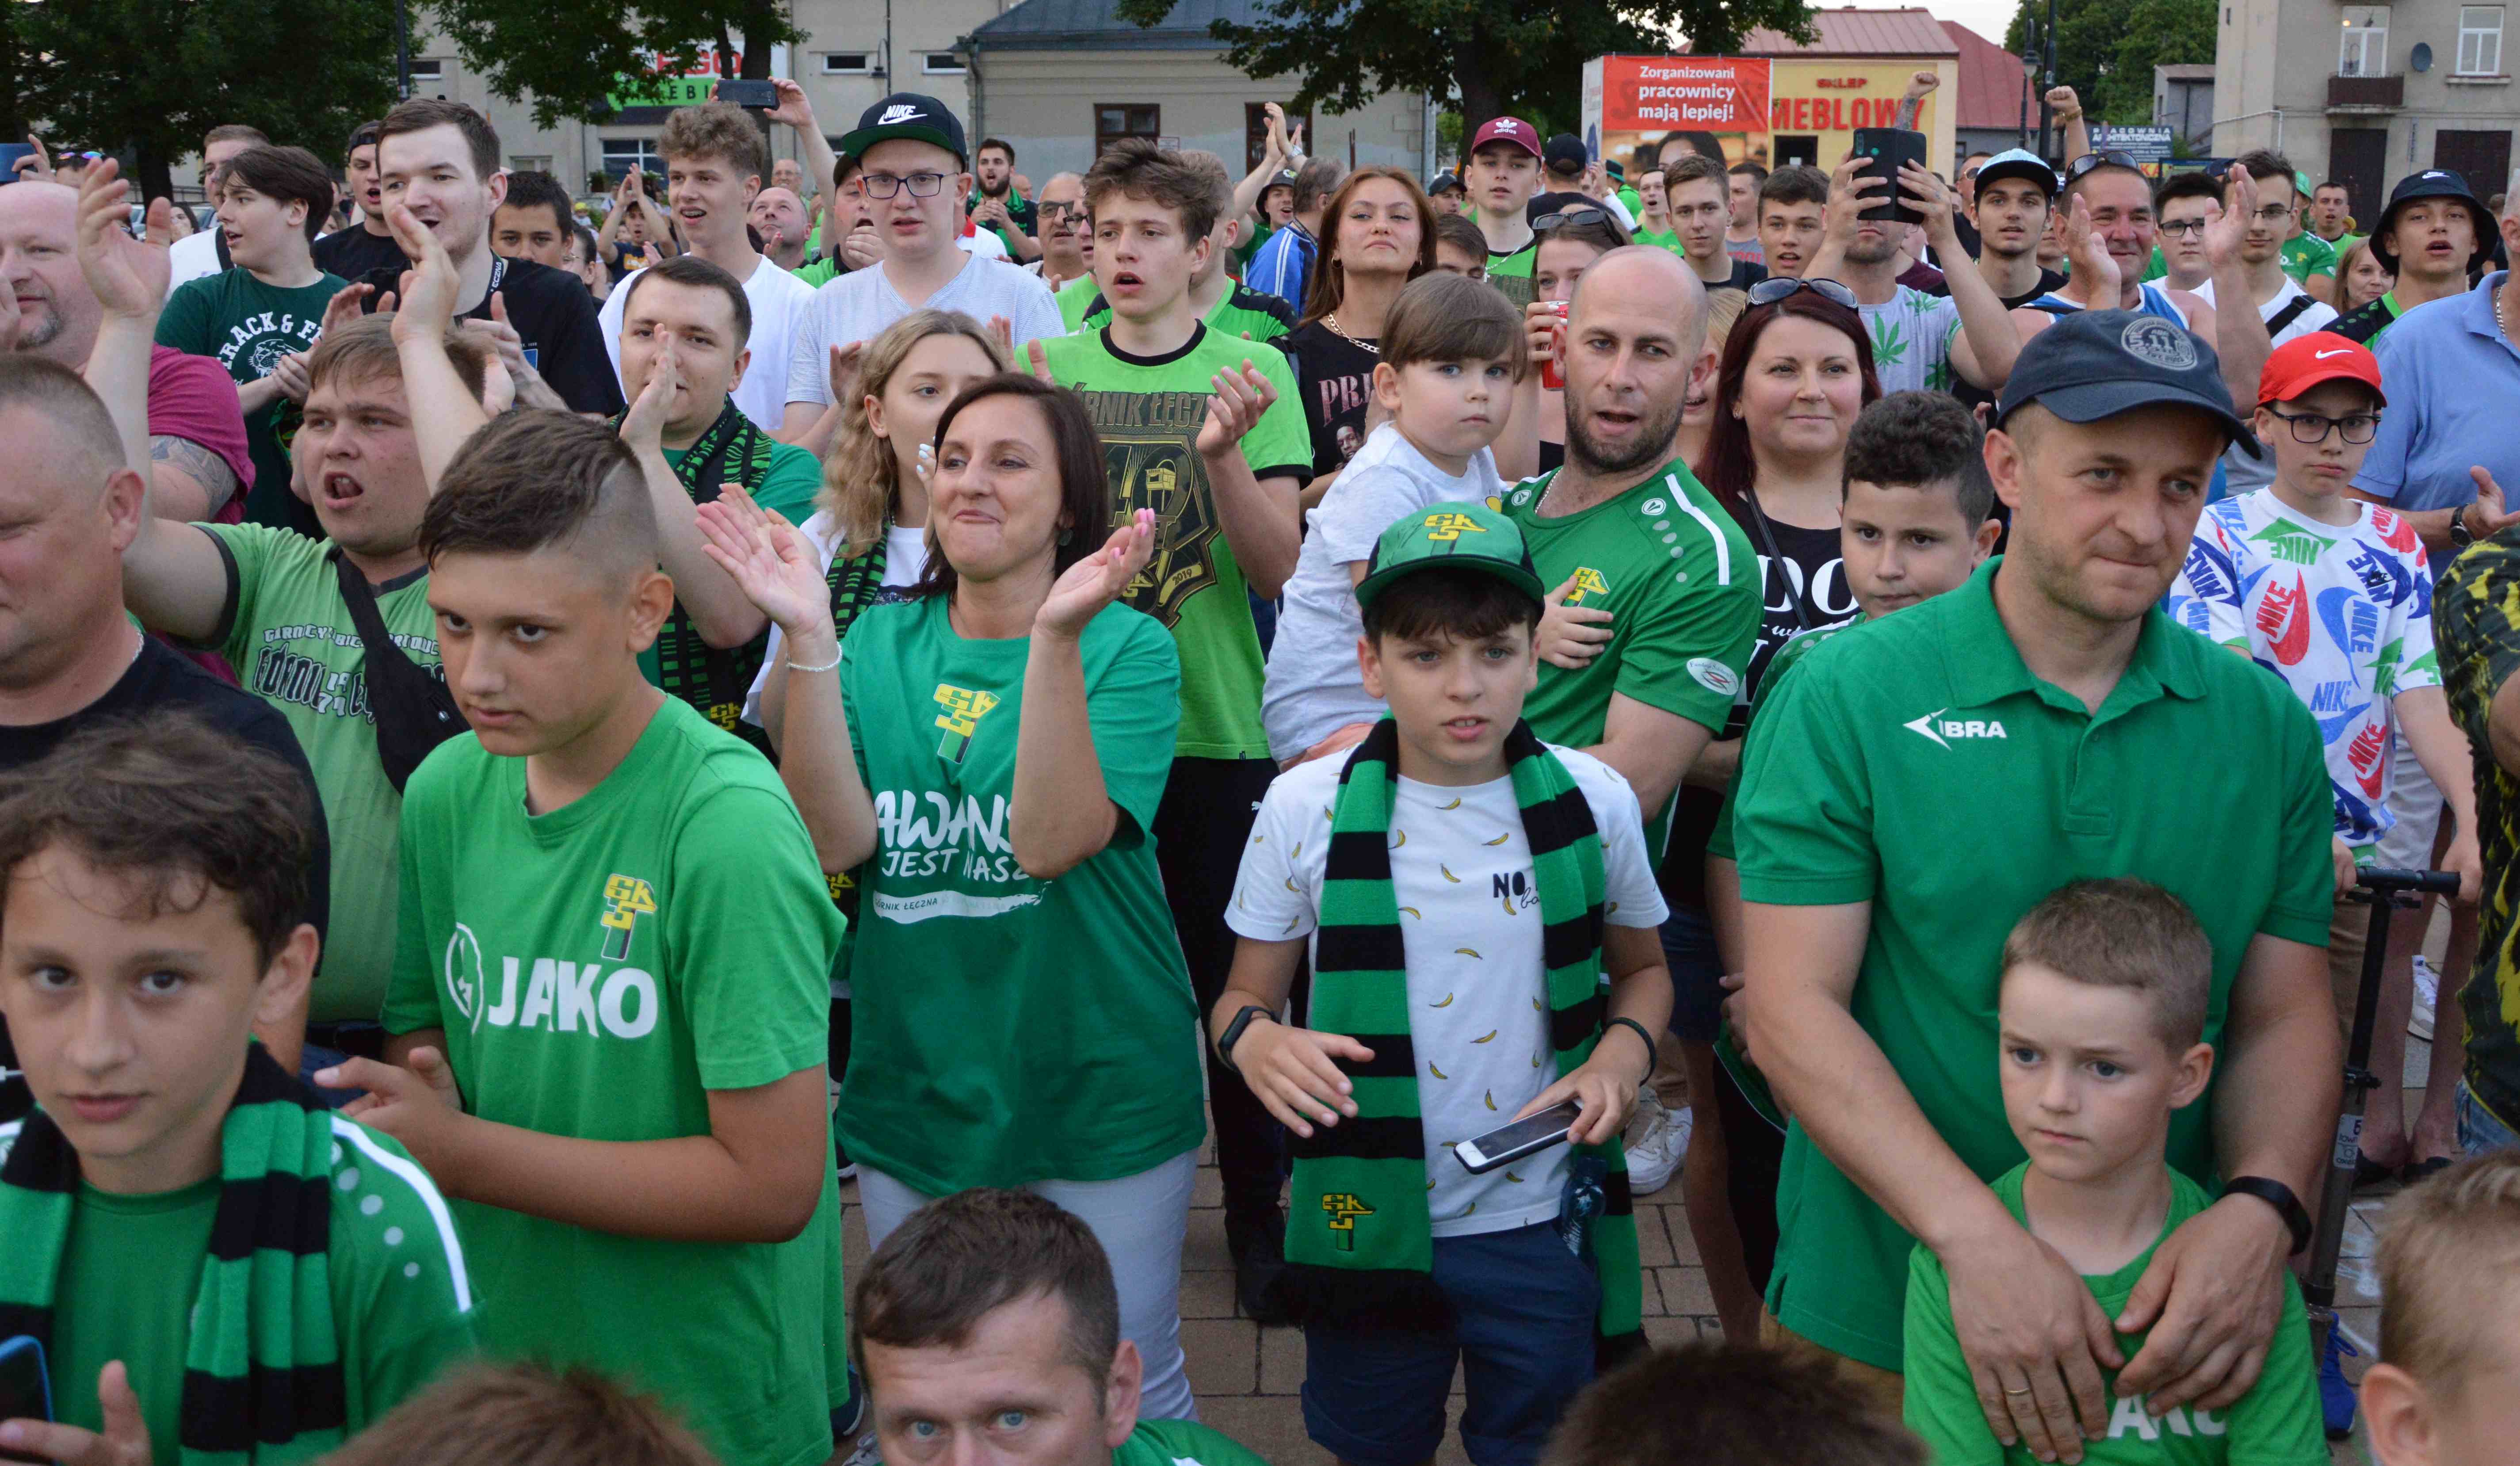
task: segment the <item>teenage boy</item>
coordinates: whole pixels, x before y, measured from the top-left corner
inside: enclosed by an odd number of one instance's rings
[[[1733,258],[1726,248],[1725,236],[1731,211],[1728,177],[1720,161],[1691,154],[1661,170],[1670,217],[1677,232],[1680,252],[1707,289],[1745,289],[1768,277],[1766,266]]]
[[[2520,1151],[2505,1150],[2473,1158],[2400,1195],[2385,1214],[2377,1263],[2383,1288],[2378,1359],[2366,1372],[2361,1390],[2371,1454],[2383,1466],[2441,1466],[2495,1459],[2520,1433],[2520,1344],[2509,1323],[2520,1298]]]
[[[1761,186],[1758,200],[1758,229],[1763,261],[1772,276],[1802,277],[1822,241],[1830,176],[1809,165],[1789,165],[1773,171]]]
[[[748,350],[751,365],[740,369],[732,385],[733,400],[743,416],[765,432],[778,433],[784,422],[791,347],[816,291],[760,253],[750,243],[746,215],[759,187],[767,149],[752,116],[731,103],[714,101],[673,111],[659,133],[656,146],[665,160],[669,204],[691,255],[717,267],[738,283],[749,305]],[[623,336],[634,273],[607,298],[600,316],[606,349],[616,371],[622,373],[624,398],[636,395],[624,369]]]
[[[203,229],[173,243],[170,248],[170,291],[195,279],[216,274],[232,265],[224,233],[217,229]],[[204,194],[215,203],[225,163],[249,147],[269,146],[271,140],[262,131],[248,124],[230,123],[213,126],[204,134],[198,172]],[[75,186],[75,180],[63,179],[65,185]]]
[[[615,414],[625,405],[604,350],[595,302],[578,279],[536,262],[503,258],[490,247],[491,219],[507,192],[498,135],[481,113],[463,104],[418,97],[396,106],[380,124],[378,148],[382,202],[406,206],[439,243],[459,274],[454,310],[460,321],[503,321],[516,333],[521,358],[573,413]],[[400,271],[381,270],[367,276],[363,310],[384,309],[401,286]]]
[[[2292,168],[2283,157],[2261,150],[2242,155],[2231,166],[2246,171],[2259,183],[2259,203],[2250,219],[2244,221],[2238,251],[2241,278],[2268,333],[2272,348],[2327,329],[2338,319],[2336,311],[2307,291],[2288,271],[2285,249],[2296,223]],[[2238,494],[2261,488],[2272,480],[2277,468],[2271,456],[2248,454],[2236,445],[2228,451],[2223,464],[2226,494]],[[2210,277],[2194,292],[2208,304],[2221,306]]]
[[[1844,1390],[1828,1365],[1746,1344],[1695,1342],[1655,1351],[1599,1379],[1575,1401],[1542,1459],[1542,1466],[1662,1466],[1684,1459],[1695,1466],[1926,1466],[1926,1454],[1916,1438]]]
[[[2211,1205],[2209,1193],[2164,1159],[2172,1117],[2203,1096],[2216,1051],[2202,1041],[2215,956],[2204,930],[2177,896],[2139,879],[2076,880],[2044,899],[2013,927],[2003,947],[1995,1060],[2006,1124],[2026,1159],[1989,1183],[2018,1223],[2076,1273],[2092,1296],[2091,1320],[2122,1318],[2149,1263],[2177,1229]],[[2156,1412],[2138,1393],[2115,1397],[2108,1423],[2081,1450],[2088,1463],[2257,1462],[2320,1466],[2330,1458],[2321,1431],[2304,1303],[2290,1274],[2281,1277],[2281,1311],[2257,1385],[2223,1407],[2171,1403]],[[1907,1283],[1905,1421],[1925,1440],[1937,1466],[2029,1466],[2036,1458],[2025,1445],[1997,1440],[1953,1320],[1950,1277],[1932,1250],[1919,1244],[1912,1254]],[[2120,1330],[2120,1351],[2132,1358],[2150,1330]],[[2030,1391],[2031,1380],[1998,1369],[1996,1389]]]
[[[555,268],[563,268],[568,234],[575,224],[570,198],[556,178],[545,172],[526,170],[508,173],[506,195],[493,214],[490,244],[496,254],[514,260],[527,260]]]
[[[357,223],[319,238],[311,248],[315,263],[329,273],[346,280],[356,280],[383,268],[399,271],[411,266],[386,224],[376,158],[377,136],[381,123],[373,120],[362,123],[351,132],[344,154],[345,190],[357,206]]]
[[[1252,289],[1276,296],[1298,315],[1305,309],[1312,280],[1318,265],[1324,214],[1343,171],[1333,159],[1316,157],[1303,163],[1294,173],[1287,219],[1259,244],[1244,273]]]
[[[673,606],[650,493],[630,451],[606,427],[571,415],[522,410],[475,431],[446,469],[421,528],[449,688],[472,731],[442,744],[411,780],[403,816],[397,957],[384,1017],[387,1062],[354,1058],[317,1081],[370,1091],[352,1110],[361,1123],[397,1136],[448,1191],[478,1260],[484,1346],[494,1355],[586,1364],[660,1395],[726,1461],[809,1466],[832,1453],[833,1409],[848,1402],[837,1317],[838,1210],[826,1094],[828,974],[841,930],[802,822],[765,759],[644,679],[637,660]],[[414,342],[405,371],[444,375],[428,342]]]
[[[819,289],[798,320],[786,367],[786,396],[781,438],[818,452],[835,427],[840,414],[832,389],[832,351],[871,339],[913,309],[958,310],[980,322],[1006,317],[1014,348],[1065,331],[1056,303],[1044,283],[1018,269],[995,269],[958,245],[963,201],[971,188],[965,133],[958,117],[932,97],[898,92],[866,109],[858,129],[841,138],[838,151],[861,166],[856,181],[872,208],[881,257],[873,268],[858,268]],[[776,368],[765,360],[764,372],[776,377]]]
[[[1862,217],[1865,210],[1896,197],[1923,216],[1926,238],[1941,258],[1956,260],[1965,257],[1955,228],[1955,199],[1939,177],[1919,165],[1906,164],[1899,179],[1884,178],[1861,156],[1849,155],[1831,176],[1821,244],[1804,267],[1804,278],[1841,282],[1853,295],[1870,337],[1874,370],[1882,391],[1950,390],[1956,378],[1983,390],[2000,389],[2010,371],[2020,340],[2001,299],[1978,272],[1959,268],[1947,277],[1948,296],[1932,296],[1899,282],[1902,226]]]
[[[2402,315],[2419,305],[2459,294],[2468,289],[2470,265],[2480,250],[2491,249],[2496,228],[2493,216],[2456,171],[2431,168],[2401,180],[2368,239],[2373,256],[2396,274],[2392,290],[2340,318],[2335,331],[2350,339],[2367,343],[2384,333]]]
[[[876,1439],[890,1460],[985,1459],[1011,1449],[1032,1466],[1265,1466],[1261,1457],[1215,1430],[1191,1421],[1139,1419],[1144,1362],[1134,1343],[1120,1336],[1118,1301],[1110,1262],[1092,1231],[1072,1214],[1026,1190],[973,1188],[925,1204],[888,1236],[868,1262],[854,1299],[852,1344],[876,1407]]]
[[[710,721],[769,752],[766,735],[739,716],[766,650],[767,620],[701,551],[695,507],[717,499],[726,484],[741,486],[759,504],[800,524],[811,515],[823,473],[812,453],[775,440],[738,408],[735,385],[748,374],[747,333],[759,324],[748,310],[749,291],[697,249],[633,275],[615,292],[625,322],[618,346],[625,386],[634,403],[615,426],[641,463],[663,539],[665,569],[674,577],[676,601],[655,641],[639,655],[650,682],[692,705]]]
[[[446,1202],[401,1145],[335,1116],[249,1036],[260,1023],[301,1005],[319,954],[306,874],[319,824],[296,775],[277,759],[185,713],[92,728],[0,780],[0,1003],[39,1109],[0,1133],[0,1330],[36,1340],[50,1375],[53,1417],[0,1423],[0,1449],[71,1463],[316,1459],[473,1349],[470,1279]]]
[[[965,202],[965,215],[975,225],[993,231],[1005,245],[1010,257],[1021,263],[1039,259],[1043,248],[1036,240],[1037,212],[1033,202],[1024,199],[1014,182],[1015,154],[1012,145],[999,138],[983,138],[973,155],[974,188]]]
[[[1970,217],[1980,239],[1976,270],[2009,312],[2065,285],[2066,276],[2041,268],[2036,252],[2057,191],[2055,171],[2034,154],[2016,148],[1987,158],[1976,170]]]
[[[333,183],[322,163],[303,149],[260,146],[245,149],[227,163],[216,220],[228,243],[234,267],[185,284],[170,293],[157,327],[157,341],[172,349],[217,359],[236,382],[255,474],[244,506],[248,522],[314,532],[311,511],[290,492],[290,455],[279,430],[282,405],[302,363],[283,363],[316,343],[331,297],[347,283],[314,265],[309,248],[333,199]]]
[[[1605,1360],[1642,1349],[1641,1282],[1620,1133],[1670,1012],[1671,991],[1656,929],[1665,915],[1634,790],[1607,763],[1541,740],[1521,710],[1540,674],[1535,642],[1546,589],[1514,521],[1479,503],[1441,503],[1409,511],[1382,532],[1356,591],[1364,631],[1355,648],[1367,691],[1389,706],[1351,754],[1302,763],[1272,784],[1244,853],[1230,920],[1241,939],[1229,987],[1207,1013],[1215,1045],[1295,1138],[1286,1285],[1305,1325],[1307,1436],[1343,1462],[1400,1466],[1435,1456],[1457,1365],[1469,1383],[1461,1429],[1469,1457],[1488,1466],[1532,1466],[1558,1418]],[[1453,1150],[1514,1120],[1574,1103],[1561,1145],[1474,1176]],[[1307,1028],[1278,1021],[1306,960],[1313,972]]]
[[[1115,514],[1150,507],[1158,517],[1153,559],[1127,592],[1127,603],[1161,620],[1182,647],[1183,710],[1173,766],[1152,832],[1194,989],[1204,1006],[1223,989],[1233,953],[1224,915],[1250,818],[1276,772],[1259,713],[1264,665],[1248,592],[1275,600],[1296,566],[1301,531],[1296,496],[1311,467],[1311,444],[1287,363],[1277,347],[1227,337],[1197,319],[1189,282],[1211,262],[1219,199],[1213,176],[1190,158],[1143,140],[1124,140],[1105,153],[1086,178],[1097,281],[1114,315],[1102,331],[1041,341],[1032,353],[1036,372],[1079,391],[1105,445]],[[1277,1317],[1265,1290],[1282,1243],[1277,1129],[1238,1079],[1210,1061],[1229,1231],[1246,1312]]]
[[[1474,281],[1485,282],[1488,256],[1484,235],[1466,213],[1437,217],[1433,222],[1436,235],[1436,268],[1443,272],[1462,275]]]
[[[1532,280],[1537,242],[1527,212],[1527,205],[1542,185],[1540,137],[1530,122],[1511,116],[1498,116],[1485,123],[1474,136],[1464,174],[1471,213],[1487,242],[1487,281],[1519,309],[1535,299]]]
[[[2147,265],[2147,278],[2158,280],[2168,289],[2195,292],[2210,283],[2213,269],[2206,247],[2206,231],[2223,215],[2222,187],[2215,177],[2201,171],[2185,171],[2167,177],[2153,193],[2158,239],[2152,265]]]
[[[1765,265],[1759,226],[1761,192],[1770,171],[1759,163],[1745,159],[1727,168],[1728,195],[1731,210],[1726,236],[1726,250],[1734,257]]]
[[[1225,266],[1241,227],[1241,219],[1232,212],[1232,186],[1224,164],[1213,154],[1192,151],[1181,155],[1191,164],[1208,177],[1218,196],[1218,212],[1206,260],[1193,275],[1189,288],[1190,306],[1201,322],[1223,338],[1275,344],[1295,329],[1296,315],[1280,296],[1252,289],[1227,272]],[[1087,304],[1077,330],[1096,333],[1110,324],[1113,314],[1109,301],[1098,292]]]
[[[1643,172],[1639,181],[1638,228],[1631,235],[1631,242],[1668,249],[1676,253],[1683,253],[1680,238],[1668,209],[1668,200],[1662,171],[1657,167]]]

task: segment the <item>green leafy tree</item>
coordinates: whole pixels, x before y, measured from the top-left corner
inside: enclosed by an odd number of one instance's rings
[[[622,75],[647,74],[652,52],[679,71],[711,44],[740,59],[739,76],[757,79],[769,77],[772,46],[805,38],[788,20],[788,9],[776,0],[433,0],[438,26],[455,42],[468,68],[484,77],[495,94],[513,103],[532,98],[535,120],[542,128],[604,114]]]
[[[331,163],[351,127],[383,111],[394,100],[393,10],[373,0],[88,0],[45,3],[0,0],[8,27],[0,42],[17,110],[55,143],[127,154],[144,195],[169,195],[172,162],[196,153],[206,130],[222,123],[253,124],[278,142],[305,146]]]
[[[2057,82],[2074,87],[2093,119],[2115,123],[2145,124],[2152,122],[2153,67],[2157,65],[2211,63],[2215,58],[2218,0],[2055,0]],[[2046,26],[2048,0],[2024,0],[2006,35],[2006,46],[2018,54],[2028,25]]]
[[[1611,7],[1594,0],[1259,0],[1257,22],[1212,22],[1209,33],[1229,43],[1229,62],[1253,77],[1297,76],[1301,82],[1292,107],[1356,111],[1380,93],[1411,90],[1457,102],[1465,134],[1504,112],[1576,115],[1583,62],[1598,54],[1674,52],[1674,36],[1689,37],[1689,49],[1714,55],[1732,50],[1749,30],[1763,25],[1808,40],[1810,12],[1803,0],[1642,0]],[[1122,0],[1118,13],[1141,25],[1154,25],[1170,14],[1178,0]]]

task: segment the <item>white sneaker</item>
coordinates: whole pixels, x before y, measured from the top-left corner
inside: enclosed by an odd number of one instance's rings
[[[857,1439],[849,1454],[841,1458],[840,1466],[883,1466],[878,1441],[876,1434],[870,1431]]]
[[[1675,1112],[1667,1108],[1649,1084],[1640,1088],[1637,1106],[1623,1136],[1631,1195],[1647,1196],[1662,1189],[1679,1170],[1688,1146],[1693,1117],[1689,1110]]]
[[[2435,1012],[2439,999],[2439,977],[2424,955],[2418,954],[2412,957],[2413,983],[2413,1000],[2408,1031],[2411,1037],[2428,1042],[2433,1039],[2435,1028]]]

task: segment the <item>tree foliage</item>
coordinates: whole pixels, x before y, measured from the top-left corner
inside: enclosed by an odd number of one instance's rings
[[[742,37],[740,76],[769,77],[772,46],[805,38],[788,21],[787,7],[774,0],[431,0],[437,24],[455,43],[468,68],[484,77],[495,94],[512,103],[531,98],[536,125],[546,128],[604,113],[620,75],[647,73],[651,54],[688,63],[704,46],[717,45],[734,54]]]
[[[2142,124],[2152,122],[2153,67],[2157,65],[2211,63],[2215,60],[2218,0],[2055,0],[2057,82],[2075,87],[2092,118],[2114,123]],[[2025,22],[2046,25],[2048,0],[2024,0],[2006,35],[2006,46],[2018,54],[2025,34]]]
[[[131,153],[141,189],[154,198],[168,193],[172,161],[197,153],[208,128],[225,123],[250,123],[278,141],[305,145],[329,162],[353,125],[389,108],[394,98],[393,9],[375,0],[73,0],[69,3],[0,0],[8,18],[5,48],[21,120],[38,126],[53,144]]]
[[[1253,77],[1296,76],[1302,83],[1293,107],[1356,111],[1381,92],[1416,91],[1458,104],[1465,133],[1504,112],[1572,116],[1578,111],[1581,67],[1593,56],[1619,53],[1662,54],[1676,50],[1674,36],[1687,36],[1691,49],[1709,54],[1730,51],[1749,30],[1763,25],[1808,39],[1810,8],[1801,0],[1638,0],[1613,7],[1594,0],[1256,0],[1257,23],[1213,21],[1210,33],[1229,44],[1229,62]],[[1170,14],[1178,0],[1121,0],[1120,15],[1142,25],[1154,25]]]

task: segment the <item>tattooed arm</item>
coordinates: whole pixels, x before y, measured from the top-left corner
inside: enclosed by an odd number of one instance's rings
[[[152,511],[158,516],[179,521],[209,520],[235,494],[239,480],[233,468],[217,453],[191,439],[172,434],[156,433],[149,440]]]

